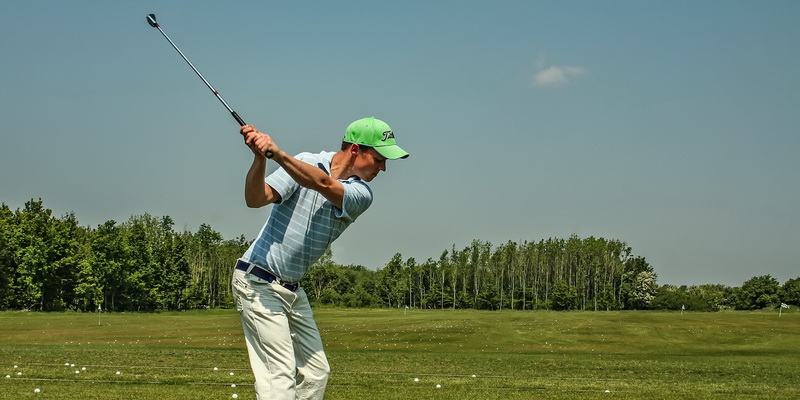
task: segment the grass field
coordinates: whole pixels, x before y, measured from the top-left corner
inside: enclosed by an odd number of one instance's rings
[[[800,398],[800,314],[794,308],[780,317],[774,312],[679,313],[675,312],[522,312],[319,309],[315,311],[333,370],[326,399],[676,399],[781,399]],[[236,312],[229,309],[178,313],[139,314],[0,313],[0,399],[207,399],[254,398],[251,374]]]

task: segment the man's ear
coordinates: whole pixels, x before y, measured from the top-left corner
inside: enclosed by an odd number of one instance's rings
[[[359,145],[354,143],[351,143],[349,149],[349,153],[352,155],[358,155],[361,151],[361,149]]]

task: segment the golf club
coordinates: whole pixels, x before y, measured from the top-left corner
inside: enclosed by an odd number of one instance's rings
[[[243,120],[225,101],[221,96],[218,91],[213,88],[213,87],[203,76],[184,54],[175,44],[161,28],[159,24],[157,23],[155,14],[147,14],[147,20],[149,25],[159,30],[161,33],[186,62],[207,86],[241,126],[245,126],[246,124]],[[265,151],[266,158],[272,158],[273,153],[269,151]]]

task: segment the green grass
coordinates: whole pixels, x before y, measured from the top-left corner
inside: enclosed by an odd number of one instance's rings
[[[745,398],[750,399],[800,398],[800,387],[796,383],[800,362],[800,313],[744,312],[699,313],[647,312],[523,312],[319,309],[315,311],[333,370],[326,399],[522,399],[535,398],[566,399],[672,399],[676,398],[711,399]],[[0,313],[0,399],[230,399],[234,392],[244,399],[254,398],[251,374],[236,311],[225,310],[176,313],[142,314],[57,314],[10,312]]]

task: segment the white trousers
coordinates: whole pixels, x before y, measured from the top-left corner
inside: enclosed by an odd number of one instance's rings
[[[256,397],[260,400],[268,400],[323,399],[330,368],[323,348],[321,338],[306,294],[302,288],[293,292],[277,284],[273,284],[240,270],[233,270],[232,287],[237,309],[240,314],[250,362],[255,378]]]

